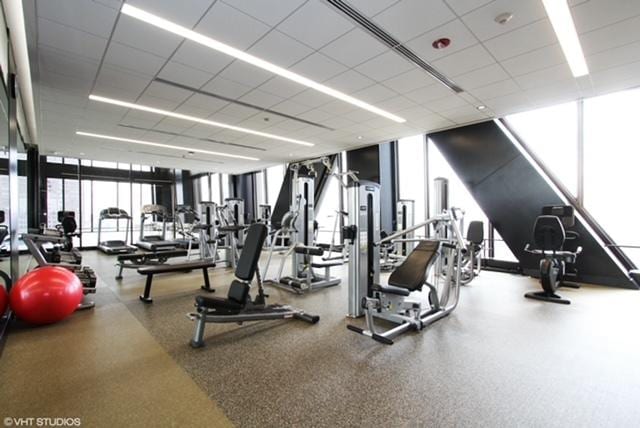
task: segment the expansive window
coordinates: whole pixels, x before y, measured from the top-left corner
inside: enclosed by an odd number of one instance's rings
[[[640,157],[640,137],[638,133],[638,107],[640,103],[640,90],[636,89],[584,100],[584,206],[616,243],[627,247],[622,250],[640,267],[640,248],[634,248],[640,246],[640,227],[637,222],[640,217],[640,199],[637,194],[638,176],[638,161]]]
[[[259,171],[255,173],[255,177],[256,199],[256,213],[260,205],[266,204],[265,178],[264,180],[265,173],[264,170],[263,171]]]
[[[267,198],[266,203],[270,205],[273,210],[275,205],[284,179],[285,171],[285,165],[278,165],[271,167],[267,168],[266,172],[267,184]]]
[[[425,203],[426,199],[425,176],[425,152],[426,146],[423,134],[411,137],[405,138],[398,140],[398,157],[399,199],[408,199],[414,201],[414,215],[415,223],[419,223],[426,220],[426,210]]]
[[[342,196],[341,189],[342,189],[336,177],[330,177],[323,190],[320,200],[315,202],[319,208],[317,211],[316,219],[318,223],[318,242],[330,244],[333,240],[336,244],[341,244],[339,224],[340,224],[339,214],[340,210],[340,199]],[[338,166],[335,162],[333,172],[337,172]],[[334,237],[334,227],[336,227],[336,233]],[[336,220],[338,221],[337,227]]]
[[[573,102],[507,116],[506,120],[524,142],[540,159],[550,171],[573,195],[577,195],[578,176],[577,172],[578,158],[578,107],[576,102]]]

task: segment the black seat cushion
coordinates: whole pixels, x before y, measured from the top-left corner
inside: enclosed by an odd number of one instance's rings
[[[536,247],[542,250],[549,251],[561,251],[566,238],[564,228],[559,217],[551,215],[540,215],[535,221],[533,233],[533,240]]]
[[[200,296],[196,296],[196,305],[201,308],[220,310],[227,312],[239,312],[244,306],[239,304],[239,303],[229,299],[217,297]]]
[[[387,285],[375,284],[374,286],[374,290],[379,291],[386,293],[399,295],[404,296],[409,296],[412,291],[406,288],[396,287],[397,286]]]
[[[170,264],[162,264],[152,265],[141,267],[137,269],[138,273],[145,275],[154,274],[174,272],[193,270],[195,269],[212,268],[216,266],[215,262],[211,260],[198,260],[198,261]]]
[[[421,289],[425,282],[427,273],[432,263],[436,260],[441,243],[434,240],[426,240],[420,242],[401,264],[391,274],[388,281],[389,285],[407,289],[412,291]]]

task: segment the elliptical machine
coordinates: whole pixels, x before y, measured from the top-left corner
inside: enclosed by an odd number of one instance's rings
[[[530,244],[525,245],[525,251],[534,254],[543,256],[540,262],[540,281],[543,291],[525,293],[526,298],[561,304],[570,304],[569,300],[562,297],[555,293],[559,287],[579,288],[579,284],[565,282],[564,278],[566,274],[567,264],[574,264],[578,255],[582,252],[582,247],[578,246],[572,251],[565,249],[566,240],[575,240],[579,238],[579,234],[574,231],[566,231],[565,227],[573,227],[575,223],[574,211],[572,206],[544,206],[541,214],[536,220],[533,231],[533,240],[535,248],[532,249]]]

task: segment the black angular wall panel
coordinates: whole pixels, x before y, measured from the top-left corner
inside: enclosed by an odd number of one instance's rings
[[[512,252],[517,257],[524,272],[530,275],[537,275],[539,258],[524,251],[525,245],[530,241],[534,222],[543,205],[563,204],[562,200],[544,178],[492,120],[476,124],[431,134],[430,137],[478,203]],[[583,224],[578,219],[573,229],[581,235],[577,245],[583,246],[583,252],[578,258],[576,266],[579,274],[578,281],[628,288],[636,288],[611,257],[602,247]]]

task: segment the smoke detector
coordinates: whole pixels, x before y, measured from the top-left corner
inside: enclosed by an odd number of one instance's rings
[[[495,22],[501,25],[505,25],[506,24],[513,18],[513,14],[510,12],[506,12],[498,15],[494,18]]]

